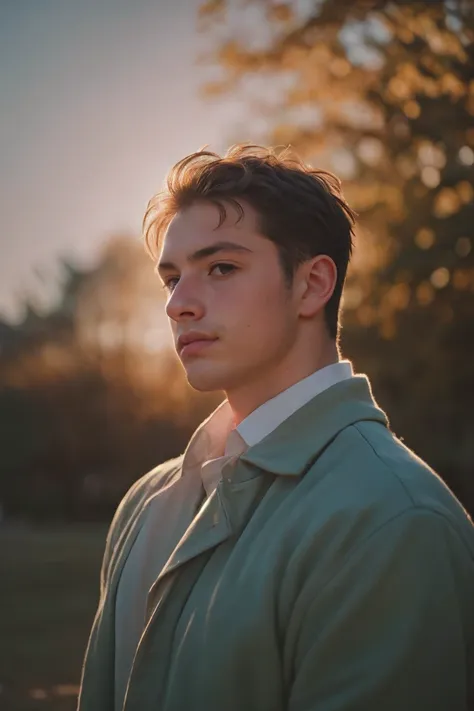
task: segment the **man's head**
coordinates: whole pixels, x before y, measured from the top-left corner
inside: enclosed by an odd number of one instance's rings
[[[170,172],[165,189],[151,199],[144,220],[144,233],[148,250],[158,262],[157,268],[169,295],[167,310],[179,353],[191,384],[201,390],[228,389],[260,379],[271,370],[295,367],[295,352],[317,346],[325,340],[337,343],[340,299],[352,248],[354,214],[342,197],[339,180],[332,174],[306,166],[297,158],[257,146],[244,145],[231,148],[224,158],[205,150],[182,159]],[[181,349],[177,337],[199,332],[214,341]]]

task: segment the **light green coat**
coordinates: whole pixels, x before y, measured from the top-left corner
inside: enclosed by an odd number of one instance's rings
[[[154,585],[148,610],[148,622],[136,653],[124,706],[129,711],[467,711],[474,687],[474,529],[465,511],[437,476],[390,434],[383,412],[374,404],[366,378],[359,376],[336,385],[314,398],[239,459],[235,470],[224,469],[222,482],[193,521]],[[175,520],[184,510],[188,525],[203,493],[198,477],[181,475],[182,456],[153,470],[132,487],[117,511],[108,536],[101,579],[101,597],[85,659],[79,707],[81,711],[114,711],[114,598],[121,572],[142,524],[147,502],[153,494],[163,498],[162,536],[173,530],[172,548],[181,536]]]

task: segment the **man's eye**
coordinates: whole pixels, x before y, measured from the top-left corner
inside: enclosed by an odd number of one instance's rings
[[[220,263],[213,265],[210,271],[210,273],[215,273],[215,270],[218,269],[220,270],[220,274],[217,274],[217,276],[224,276],[236,270],[238,268],[234,265],[225,263]]]
[[[163,284],[163,289],[170,291],[168,292],[172,292],[176,286],[179,279],[178,277],[173,277],[169,279]]]
[[[226,263],[217,263],[212,266],[209,271],[209,274],[213,274],[217,276],[225,276],[237,270],[237,267],[234,265]],[[179,281],[179,277],[171,277],[166,280],[163,285],[163,289],[164,289],[170,293],[172,293],[176,287]]]

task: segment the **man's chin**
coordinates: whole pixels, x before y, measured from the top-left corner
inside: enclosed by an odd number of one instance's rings
[[[216,367],[209,364],[200,363],[202,364],[195,363],[184,368],[189,385],[198,392],[208,392],[225,390],[225,384],[227,379],[217,372]]]

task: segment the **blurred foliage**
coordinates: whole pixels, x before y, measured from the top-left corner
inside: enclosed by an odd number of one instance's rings
[[[371,378],[376,396],[390,414],[393,429],[442,474],[470,511],[474,512],[474,413],[471,405],[474,377],[474,3],[460,0],[400,3],[372,0],[356,3],[345,0],[314,0],[283,2],[264,0],[214,0],[201,5],[200,21],[208,49],[201,59],[213,75],[203,90],[209,101],[227,100],[243,106],[244,119],[229,128],[236,139],[290,145],[314,165],[335,171],[344,181],[346,196],[361,216],[355,255],[346,290],[342,349]]]
[[[134,480],[157,464],[182,452],[193,430],[218,400],[217,395],[198,396],[186,383],[181,367],[171,351],[167,324],[164,319],[163,292],[140,243],[130,237],[120,236],[108,242],[98,266],[93,271],[81,271],[66,263],[62,299],[51,312],[41,315],[29,304],[22,322],[16,325],[1,323],[0,329],[0,502],[7,516],[39,520],[81,520],[110,518],[119,499]]]

